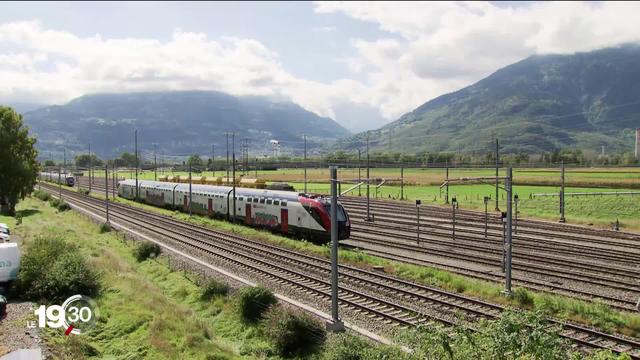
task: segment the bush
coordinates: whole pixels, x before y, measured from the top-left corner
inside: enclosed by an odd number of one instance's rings
[[[203,300],[210,300],[217,297],[222,296],[226,296],[229,291],[229,286],[226,284],[216,280],[212,279],[207,282],[202,289],[201,298]]]
[[[106,233],[111,231],[111,227],[109,223],[102,223],[99,228],[99,233],[101,234]]]
[[[63,212],[71,209],[70,205],[67,203],[63,201],[60,201],[57,206],[57,208],[59,212]]]
[[[60,200],[56,198],[50,198],[49,203],[51,207],[57,208],[60,204]]]
[[[299,311],[295,311],[279,306],[272,306],[265,315],[264,327],[267,336],[278,353],[284,357],[296,357],[308,355],[317,351],[323,344],[326,338],[326,333],[323,324],[315,318],[308,314]]]
[[[20,293],[26,298],[33,301],[41,301],[49,303],[60,303],[71,295],[80,294],[90,296],[96,296],[99,290],[99,275],[86,263],[85,259],[76,247],[59,238],[52,238],[40,237],[35,239],[33,243],[29,244],[21,260],[21,267],[18,274],[17,283]]]
[[[357,360],[380,359],[411,359],[411,356],[400,349],[392,346],[377,344],[368,341],[361,337],[343,333],[330,337],[325,347],[323,359],[328,360]]]
[[[48,193],[44,191],[40,190],[36,190],[33,194],[35,197],[43,201],[48,201],[51,199],[51,195]]]
[[[268,310],[270,306],[277,303],[277,299],[271,291],[263,287],[257,286],[259,287],[247,287],[240,289],[238,297],[238,310],[243,321],[250,323],[254,323],[263,318],[264,313]]]
[[[158,244],[148,241],[144,241],[137,246],[134,251],[134,255],[138,262],[144,261],[151,257],[155,257],[159,256],[161,252],[161,248]]]

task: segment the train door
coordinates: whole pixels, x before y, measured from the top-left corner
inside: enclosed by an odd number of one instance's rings
[[[214,212],[213,205],[213,201],[210,197],[208,200],[208,216],[211,217],[213,216],[213,210]]]
[[[247,203],[245,206],[245,223],[247,224],[251,224],[252,222],[252,217],[251,208],[252,204],[251,203]]]
[[[287,233],[288,231],[288,209],[283,209],[285,208],[281,209],[281,229],[283,233]]]

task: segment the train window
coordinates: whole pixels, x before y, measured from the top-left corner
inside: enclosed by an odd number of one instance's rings
[[[268,199],[266,202],[266,204],[271,205],[272,203],[272,199]]]
[[[273,205],[280,205],[280,201],[278,200],[274,200],[273,203]]]
[[[256,203],[260,200],[257,198],[253,198],[253,202]]]
[[[252,202],[252,198],[247,198],[247,202]]]
[[[241,198],[240,196],[239,200],[242,201],[244,201],[242,196]]]
[[[265,203],[265,199],[263,198],[261,198],[260,201],[261,204],[264,204]]]
[[[281,206],[287,206],[287,202],[286,201],[282,201]]]

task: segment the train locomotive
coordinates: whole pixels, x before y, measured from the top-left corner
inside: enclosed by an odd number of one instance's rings
[[[321,197],[313,197],[288,191],[243,188],[237,187],[235,220],[253,227],[265,228],[289,235],[306,238],[315,242],[324,243],[330,242],[331,223],[330,218],[330,199]],[[230,220],[234,217],[232,187],[192,184],[191,199],[191,209],[192,213],[218,218],[224,218]],[[139,201],[151,205],[189,212],[189,184],[138,180],[138,193]],[[350,235],[350,220],[342,205],[338,204],[338,234],[339,240],[347,239]],[[132,200],[136,199],[136,180],[125,180],[118,183],[118,193],[120,197]]]
[[[58,174],[58,172],[40,172],[38,178],[41,180],[57,183],[61,182],[69,187],[73,187],[75,184],[75,178],[73,174],[65,173]]]

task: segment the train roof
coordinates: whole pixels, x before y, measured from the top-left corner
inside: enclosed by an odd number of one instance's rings
[[[289,191],[244,188],[242,187],[236,187],[236,196],[253,197],[262,197],[278,199],[290,201],[298,201],[298,193]],[[140,186],[150,187],[158,189],[173,190],[174,188],[178,191],[187,192],[189,191],[189,183],[177,183],[153,181],[139,180]],[[199,184],[192,184],[192,192],[201,193],[222,194],[226,196],[233,188],[229,186],[219,186]],[[128,180],[120,181],[119,184],[135,186],[135,180]]]

